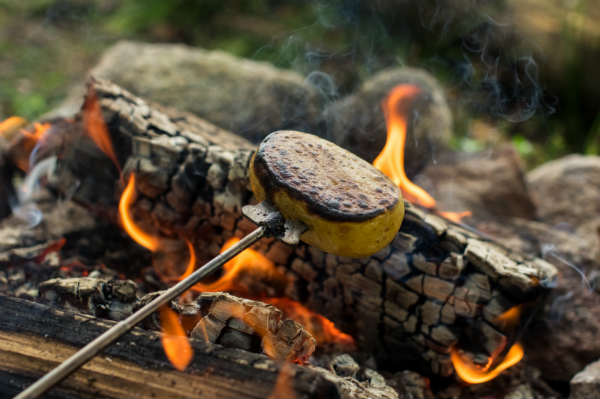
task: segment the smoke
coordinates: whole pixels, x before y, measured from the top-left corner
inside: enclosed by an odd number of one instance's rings
[[[14,215],[25,222],[30,229],[36,226],[43,220],[43,215],[40,209],[36,206],[35,199],[40,187],[40,182],[44,177],[48,178],[55,171],[57,163],[57,158],[52,156],[37,163],[30,171],[21,185],[18,189],[16,201],[11,201],[11,207]]]
[[[545,259],[553,259],[555,260],[554,264],[559,263],[568,267],[575,271],[580,277],[583,284],[587,290],[587,292],[591,292],[593,289],[592,285],[586,275],[584,271],[576,265],[570,262],[563,257],[558,254],[555,250],[555,246],[552,244],[543,244],[541,248],[542,256]]]
[[[320,71],[312,71],[305,79],[305,81],[317,89],[323,98],[328,102],[335,100],[338,96],[338,92],[337,87],[333,78],[328,74],[324,72]]]
[[[510,23],[499,22],[490,15],[501,12],[498,8],[492,9],[490,2],[473,0],[453,3],[439,0],[425,6],[421,4],[419,14],[422,27],[438,36],[438,45],[444,55],[437,60],[447,67],[460,91],[461,101],[477,112],[500,118],[512,123],[524,122],[536,115],[548,116],[556,111],[557,102],[556,98],[546,93],[540,82],[538,66],[533,55],[533,51]]]

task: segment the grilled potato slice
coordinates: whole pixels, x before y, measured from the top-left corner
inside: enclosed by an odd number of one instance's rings
[[[376,252],[391,242],[400,227],[404,214],[404,206],[400,190],[388,178],[366,161],[330,142],[313,135],[294,131],[276,131],[265,138],[250,161],[250,181],[253,192],[259,201],[267,200],[274,204],[286,219],[302,221],[309,228],[300,238],[305,242],[327,252],[350,257],[366,257]]]

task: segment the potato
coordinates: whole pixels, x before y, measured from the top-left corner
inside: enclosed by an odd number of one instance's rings
[[[276,131],[265,138],[250,162],[250,181],[253,192],[259,201],[267,200],[274,204],[286,219],[302,221],[309,229],[300,237],[303,241],[324,251],[343,256],[354,257],[363,257],[371,255],[387,245],[393,239],[401,224],[404,214],[404,206],[400,190],[381,172],[365,161],[330,142],[313,135],[294,131]]]

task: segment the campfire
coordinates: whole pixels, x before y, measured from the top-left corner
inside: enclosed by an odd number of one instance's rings
[[[598,397],[600,382],[600,182],[599,87],[593,79],[600,39],[591,2],[368,2],[201,2],[53,0],[3,3],[0,99],[0,359],[0,397],[42,397],[453,398],[511,398]]]

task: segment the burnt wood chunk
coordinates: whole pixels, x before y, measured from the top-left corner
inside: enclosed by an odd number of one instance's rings
[[[461,345],[473,336],[481,337],[481,343],[468,346],[473,355],[487,354],[498,340],[497,336],[481,329],[495,323],[495,319],[506,310],[523,303],[533,303],[544,296],[557,274],[555,267],[540,259],[523,257],[493,242],[427,211],[407,203],[403,225],[390,245],[372,257],[354,259],[325,254],[301,242],[284,256],[269,253],[269,241],[261,241],[254,248],[266,254],[286,270],[289,283],[280,293],[302,301],[334,321],[343,331],[353,334],[362,348],[375,350],[380,358],[400,362],[415,355],[421,357],[434,372],[446,375],[452,372],[447,353],[451,344]],[[138,198],[132,210],[164,235],[185,237],[193,241],[196,248],[203,248],[202,260],[215,256],[227,238],[248,233],[254,226],[242,218],[240,208],[253,200],[248,181],[248,166],[254,147],[241,138],[195,117],[151,105],[107,81],[96,80],[89,83],[96,91],[113,140],[118,143],[118,158],[123,161],[126,173],[134,172],[138,179]],[[62,157],[55,181],[72,192],[77,173],[89,174],[95,171],[72,168],[72,159]],[[122,188],[117,179],[103,189],[104,196],[111,198],[114,210]],[[72,196],[88,204],[98,203],[96,198],[85,197],[77,190]],[[512,331],[497,331],[505,336]]]
[[[186,307],[195,307],[195,311],[185,311],[186,316],[193,316],[197,317],[197,323],[191,333],[193,338],[202,339],[214,344],[218,343],[228,347],[236,347],[247,350],[251,350],[254,342],[259,342],[263,352],[273,358],[280,360],[297,360],[304,361],[310,357],[316,348],[316,340],[298,323],[289,319],[284,319],[281,310],[272,305],[257,301],[240,298],[226,293],[217,292],[215,293],[204,293],[194,300],[194,304]],[[208,308],[207,314],[202,314],[201,308]]]

